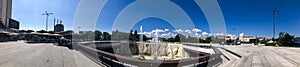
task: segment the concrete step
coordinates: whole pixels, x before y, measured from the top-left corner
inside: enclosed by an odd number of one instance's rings
[[[223,53],[223,57],[227,59],[222,59],[226,61],[222,62],[224,63],[218,66],[222,67],[234,67],[240,58],[237,56],[223,49],[219,48],[216,49]]]

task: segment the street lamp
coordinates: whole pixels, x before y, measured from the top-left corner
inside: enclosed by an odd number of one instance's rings
[[[48,31],[48,19],[49,15],[53,15],[53,13],[48,13],[46,10],[44,14],[41,15],[46,15],[46,31]]]

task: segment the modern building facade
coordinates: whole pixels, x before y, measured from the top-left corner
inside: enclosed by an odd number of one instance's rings
[[[7,26],[11,29],[19,29],[20,23],[20,22],[13,19],[9,19],[9,26]]]
[[[9,27],[9,21],[11,17],[12,11],[12,0],[0,0],[0,23],[1,21],[0,25],[0,29],[8,29]]]

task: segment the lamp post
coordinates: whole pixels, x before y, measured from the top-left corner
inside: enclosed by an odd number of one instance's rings
[[[48,19],[49,15],[53,15],[53,13],[48,13],[46,10],[44,14],[41,15],[46,15],[46,31],[48,31]]]
[[[237,34],[234,32],[238,29],[235,28],[232,28],[233,34]],[[234,44],[235,46],[237,41],[235,40],[237,40],[235,36],[234,39]]]
[[[273,11],[272,9],[273,21],[273,36],[272,40],[275,41],[275,37],[276,29],[276,12],[280,12],[279,9],[278,11],[276,7]]]

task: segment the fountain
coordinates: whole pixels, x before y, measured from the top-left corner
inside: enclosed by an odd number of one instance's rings
[[[127,64],[130,64],[127,66],[154,66],[152,67],[158,66],[167,67],[188,66],[192,65],[197,66],[201,65],[205,66],[209,66],[207,61],[215,61],[218,63],[220,63],[222,59],[220,57],[221,53],[218,52],[213,54],[200,51],[196,51],[191,49],[185,48],[183,48],[183,44],[164,42],[159,41],[159,31],[160,30],[156,29],[154,38],[149,42],[144,42],[143,39],[143,28],[144,27],[140,26],[140,38],[139,42],[121,42],[123,41],[117,42],[112,42],[114,41],[108,42],[83,42],[78,44],[78,48],[88,55],[89,56],[95,59],[99,59],[101,62],[109,65],[113,67],[124,66],[126,67]],[[90,49],[91,45],[95,45],[94,49],[98,49],[97,50],[93,50],[93,48],[91,48]],[[192,46],[198,47],[198,45],[189,45]],[[212,47],[210,46],[201,46],[204,47]],[[213,58],[211,59],[206,59],[208,58]],[[184,45],[188,45],[190,44],[186,44]],[[123,64],[125,63],[126,65]]]
[[[140,32],[141,34],[139,42],[137,42],[138,46],[139,55],[133,56],[134,58],[138,58],[144,60],[176,60],[184,58],[183,52],[184,52],[182,44],[170,43],[164,43],[159,41],[159,33],[157,28],[154,33],[154,39],[153,37],[152,41],[145,43],[143,41],[143,28],[144,27],[140,26]]]

